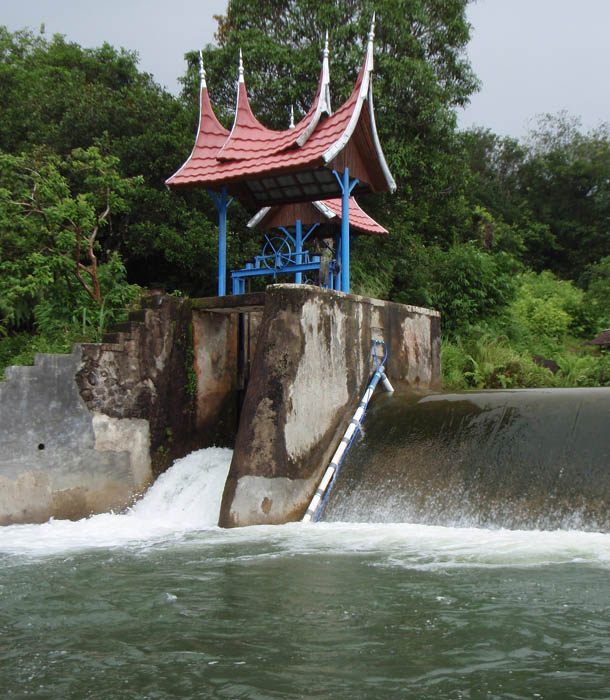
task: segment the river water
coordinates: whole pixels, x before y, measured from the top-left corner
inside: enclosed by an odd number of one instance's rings
[[[78,522],[60,521],[0,528],[0,698],[148,698],[600,698],[610,698],[610,535],[595,532],[488,529],[420,524],[324,523],[221,530],[215,524],[231,452],[212,448],[195,453],[176,463],[129,513],[100,515]]]

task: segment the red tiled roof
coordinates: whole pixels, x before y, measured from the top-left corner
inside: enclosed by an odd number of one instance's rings
[[[354,134],[359,131],[364,133],[366,142],[371,144],[372,154],[377,156],[377,186],[367,183],[371,189],[396,189],[388,169],[375,132],[370,78],[373,61],[372,33],[366,55],[352,94],[336,112],[322,120],[320,105],[325,102],[328,75],[323,66],[315,102],[304,119],[294,128],[279,132],[270,130],[258,122],[252,112],[248,101],[241,64],[235,120],[230,134],[219,125],[213,113],[206,88],[202,88],[200,125],[195,146],[185,164],[165,182],[169,188],[196,187],[217,189],[224,185],[257,181],[257,187],[267,189],[260,199],[253,195],[254,201],[296,201],[308,198],[307,187],[284,187],[282,191],[277,183],[265,183],[264,178],[283,174],[308,173],[330,166],[330,162],[344,149]],[[316,200],[320,194],[336,194],[338,185],[333,178],[326,178],[326,186],[316,177],[310,189]],[[372,159],[366,156],[363,161],[370,163]]]
[[[215,116],[210,100],[206,83],[202,80],[200,92],[200,116],[195,145],[189,157],[177,172],[166,180],[166,186],[181,181],[189,177],[192,162],[196,160],[202,169],[210,170],[216,166],[218,151],[226,141],[229,131],[222,126]]]
[[[217,156],[220,161],[227,161],[248,158],[254,154],[260,159],[287,149],[297,147],[297,141],[305,142],[308,138],[306,132],[314,119],[319,119],[318,112],[327,77],[327,66],[322,69],[316,95],[312,106],[303,119],[293,128],[282,131],[274,131],[263,126],[255,117],[250,106],[240,63],[240,79],[238,85],[238,97],[234,124],[230,134]]]
[[[368,234],[377,235],[387,235],[388,231],[365,212],[361,208],[354,197],[350,197],[349,202],[349,217],[350,229]],[[342,200],[339,198],[333,198],[314,203],[314,205],[322,205],[326,207],[340,220],[342,219]]]

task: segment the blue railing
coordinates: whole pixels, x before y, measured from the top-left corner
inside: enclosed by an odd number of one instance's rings
[[[299,283],[303,282],[303,273],[319,272],[322,266],[321,256],[302,249],[302,244],[313,230],[313,227],[304,238],[294,237],[283,229],[285,236],[265,236],[266,241],[261,254],[256,256],[253,262],[248,262],[242,270],[231,271],[232,293],[237,294],[245,293],[245,283],[246,279],[259,276],[271,276],[275,279],[280,274],[290,274],[295,276],[295,282]],[[321,286],[331,289],[335,288],[336,273],[337,266],[334,260],[330,260],[326,274],[327,279],[322,281]]]

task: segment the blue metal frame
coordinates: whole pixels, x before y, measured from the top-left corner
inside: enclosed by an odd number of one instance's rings
[[[218,232],[219,236],[218,243],[218,296],[226,296],[226,260],[227,210],[233,201],[233,197],[227,201],[227,191],[225,186],[222,187],[219,198],[213,190],[208,190],[208,194],[212,197],[218,211],[219,222],[218,225]]]
[[[333,172],[340,186],[342,194],[341,245],[337,249],[337,260],[341,259],[340,282],[340,287],[341,291],[349,293],[350,289],[350,240],[349,217],[349,198],[354,187],[358,184],[359,180],[355,179],[350,182],[349,173],[349,168],[346,166],[342,175],[333,169]]]
[[[309,251],[303,251],[303,244],[319,224],[314,224],[304,236],[300,218],[295,225],[295,236],[291,235],[285,227],[278,227],[284,232],[288,253],[276,249],[271,239],[266,235],[266,246],[270,246],[274,253],[256,256],[255,263],[247,263],[244,269],[231,272],[232,294],[244,293],[246,277],[283,274],[294,274],[296,284],[303,283],[303,272],[320,269],[320,256],[309,257]],[[342,195],[342,213],[341,230],[335,239],[336,261],[331,262],[330,288],[350,293],[350,239],[349,200],[352,191],[359,181],[356,177],[350,181],[349,168],[345,167],[341,175],[336,170],[332,171],[340,186]],[[223,187],[218,197],[214,191],[208,191],[215,203],[219,214],[218,271],[218,296],[226,296],[226,211],[234,199],[227,200],[227,189]],[[289,240],[294,244],[295,252],[290,249]],[[274,265],[268,265],[272,259]]]
[[[232,294],[240,294],[245,293],[245,280],[250,277],[271,275],[275,278],[279,274],[294,274],[296,284],[303,283],[303,273],[320,270],[320,255],[310,255],[309,251],[303,250],[303,245],[320,223],[314,224],[303,236],[302,220],[296,220],[295,237],[284,227],[277,227],[285,234],[277,246],[275,242],[278,238],[265,235],[266,242],[261,255],[255,256],[254,263],[250,262],[246,264],[245,268],[231,272]],[[331,289],[335,288],[335,262],[331,260],[329,285]],[[291,242],[294,247],[294,251],[290,246]],[[266,253],[266,249],[272,251]]]
[[[246,263],[246,267],[241,270],[231,272],[232,288],[232,294],[241,294],[245,293],[245,279],[251,277],[273,275],[274,279],[279,274],[294,274],[319,270],[320,268],[320,256],[316,255],[309,256],[309,252],[304,252],[302,256],[306,258],[306,261],[300,264],[288,264],[275,270],[263,267],[256,267],[254,263]],[[333,261],[331,264],[331,273],[334,273],[335,266]],[[263,256],[257,256],[258,259]],[[331,282],[333,276],[331,274]]]

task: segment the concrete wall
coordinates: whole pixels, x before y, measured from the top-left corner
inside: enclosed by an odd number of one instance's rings
[[[151,480],[149,423],[145,420],[131,418],[122,420],[96,412],[90,412],[80,395],[74,378],[82,361],[81,347],[76,347],[71,355],[38,355],[35,366],[7,368],[5,382],[0,383],[0,523],[43,522],[52,516],[59,518],[74,518],[125,506],[137,491],[144,489]]]
[[[221,526],[282,523],[301,517],[334,450],[365,389],[374,369],[371,353],[373,339],[384,340],[390,351],[386,371],[391,381],[425,389],[440,389],[440,317],[437,312],[322,289],[306,285],[274,285],[268,287],[259,337],[220,515]]]
[[[192,363],[192,345],[189,306],[181,300],[158,297],[146,300],[148,307],[133,313],[129,321],[107,336],[104,343],[76,345],[70,355],[38,355],[33,367],[14,367],[6,369],[4,382],[0,382],[0,524],[43,521],[49,518],[80,518],[91,514],[125,507],[152,482],[154,473],[162,470],[175,454],[182,457],[192,446],[190,439],[194,422],[194,396],[188,392]]]
[[[191,311],[187,300],[158,295],[144,300],[143,308],[132,313],[129,321],[116,327],[115,332],[108,334],[101,344],[82,344],[82,360],[75,377],[80,394],[91,413],[101,413],[117,419],[134,418],[147,420],[150,427],[150,446],[153,468],[156,474],[165,468],[174,445],[183,442],[191,434],[194,424],[196,391],[193,364]]]
[[[254,354],[258,330],[262,314],[256,310],[243,314],[240,331],[239,313],[214,312],[192,308],[194,363],[196,382],[196,413],[195,420],[197,433],[207,445],[233,445],[237,428],[239,408],[248,379],[251,360]],[[242,347],[240,359],[240,332]]]

